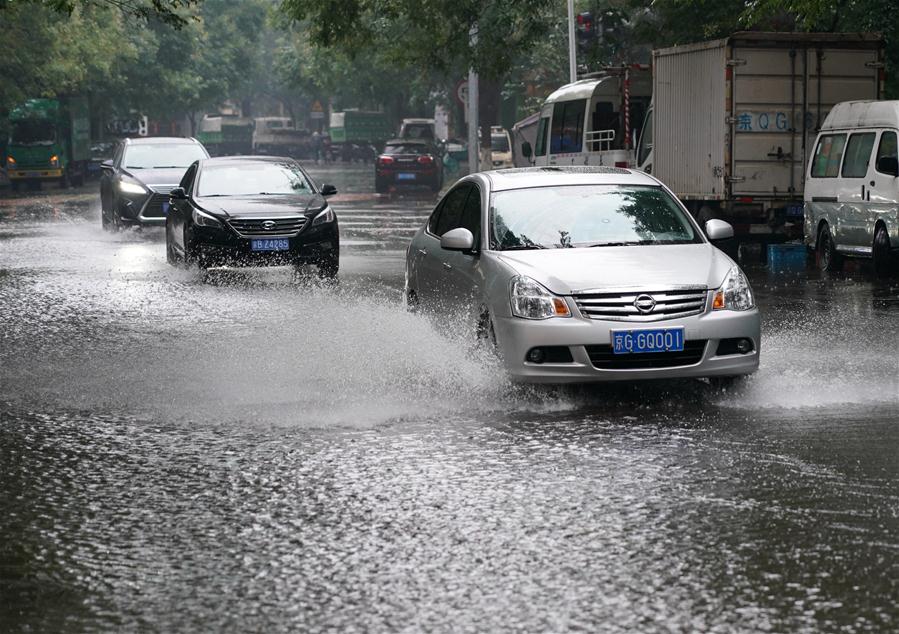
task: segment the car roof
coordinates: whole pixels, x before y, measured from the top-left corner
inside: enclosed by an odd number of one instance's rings
[[[491,190],[496,191],[566,185],[631,185],[660,186],[659,181],[644,172],[628,169],[611,167],[563,166],[548,166],[543,167],[515,168],[482,172],[483,176],[489,180]]]
[[[145,144],[199,144],[199,141],[191,137],[145,137],[131,138],[129,137],[124,140],[126,144],[142,145]]]
[[[201,160],[202,166],[206,167],[227,164],[273,163],[282,163],[287,162],[296,163],[295,159],[287,157],[283,157],[263,155],[239,155],[235,156],[215,157]]]
[[[411,145],[415,144],[424,145],[433,145],[432,141],[428,139],[416,138],[409,138],[407,139],[399,138],[397,139],[393,139],[386,142],[385,145]]]

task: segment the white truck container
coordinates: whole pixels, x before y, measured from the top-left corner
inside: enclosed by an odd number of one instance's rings
[[[877,34],[741,32],[719,40],[653,51],[653,100],[637,151],[637,167],[651,173],[667,184],[702,222],[717,216],[734,224],[738,238],[753,234],[758,241],[777,241],[801,235],[804,177],[817,132],[833,106],[840,101],[881,98],[883,87],[883,41]]]

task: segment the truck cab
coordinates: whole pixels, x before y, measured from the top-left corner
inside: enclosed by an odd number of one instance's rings
[[[634,150],[651,96],[651,77],[648,67],[639,65],[607,69],[594,78],[581,80],[561,87],[547,98],[541,110],[534,147],[521,147],[525,156],[531,154],[534,165],[588,165],[633,167],[635,163]]]

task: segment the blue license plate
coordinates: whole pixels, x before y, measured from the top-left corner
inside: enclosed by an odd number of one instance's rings
[[[684,350],[684,328],[664,328],[662,329],[620,330],[611,331],[613,354],[628,354],[653,353]]]
[[[397,180],[415,180],[416,176],[416,174],[412,173],[398,173],[396,176]]]
[[[257,239],[251,240],[251,251],[284,251],[289,250],[289,239],[285,238],[279,239]]]

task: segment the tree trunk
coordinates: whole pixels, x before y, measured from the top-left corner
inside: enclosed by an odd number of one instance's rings
[[[480,170],[487,170],[492,169],[492,152],[491,127],[498,124],[501,95],[501,83],[497,80],[479,76],[479,126],[481,151],[480,160]]]

